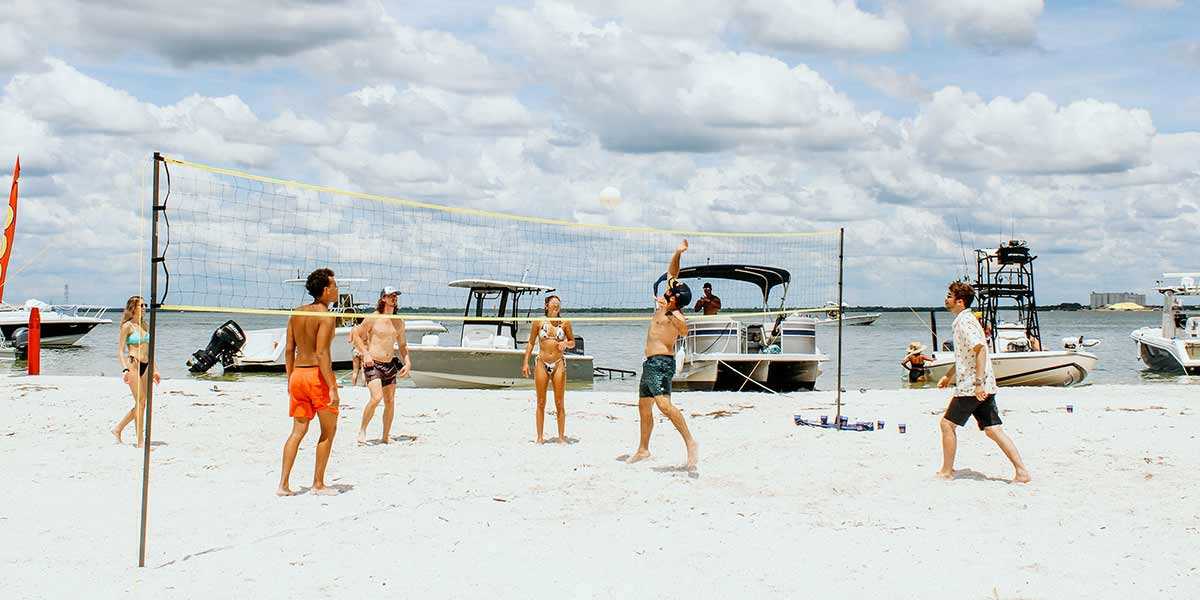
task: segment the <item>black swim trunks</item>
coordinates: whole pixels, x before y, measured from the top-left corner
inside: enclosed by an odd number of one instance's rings
[[[643,364],[643,371],[640,382],[639,391],[639,397],[671,396],[671,382],[676,370],[675,356],[665,355],[655,355],[647,358]]]
[[[970,416],[974,416],[980,430],[993,426],[1002,425],[995,400],[995,394],[990,394],[982,403],[975,396],[957,396],[953,398],[943,417],[959,426],[964,426]]]
[[[922,366],[913,366],[915,367],[910,367],[908,376],[910,384],[919,382],[922,377],[926,376],[928,372],[926,368]]]
[[[368,384],[373,380],[379,380],[383,386],[394,385],[398,374],[404,364],[397,357],[393,357],[392,360],[385,363],[375,363],[369,367],[364,367],[363,372],[365,376],[365,380]]]

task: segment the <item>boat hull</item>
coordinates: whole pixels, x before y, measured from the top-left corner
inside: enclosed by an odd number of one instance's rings
[[[785,354],[763,354],[758,356],[742,354],[710,354],[687,355],[677,375],[672,380],[673,389],[696,391],[762,391],[785,392],[814,389],[815,384],[821,373],[820,363],[828,359],[822,354],[789,355]]]
[[[224,370],[231,372],[278,371],[285,370],[283,347],[286,340],[286,327],[246,331],[246,341],[234,362]],[[352,327],[336,327],[331,348],[331,360],[334,368],[351,368],[353,363],[353,347],[347,340]],[[444,328],[433,326],[432,322],[421,322],[428,325],[409,326],[407,338],[410,350],[420,343],[421,336],[427,333],[445,332]]]
[[[881,314],[865,314],[861,315],[853,315],[847,316],[842,319],[843,324],[847,326],[868,326],[872,325],[880,318]],[[816,323],[823,326],[830,325],[836,325],[839,319],[822,319]]]
[[[1134,331],[1131,336],[1137,347],[1139,358],[1149,370],[1171,373],[1181,373],[1189,375],[1200,375],[1200,340],[1184,340],[1163,338],[1160,330],[1153,328],[1145,328]]]
[[[993,372],[1000,387],[1018,386],[1069,386],[1081,383],[1096,366],[1098,362],[1097,356],[1086,352],[1066,351],[1040,351],[1038,352],[1006,352],[996,353],[991,356]],[[936,384],[939,379],[946,374],[954,363],[954,352],[937,352],[929,366],[930,375],[927,379],[927,384]]]
[[[535,379],[522,377],[522,363],[525,350],[420,346],[409,346],[412,363],[411,380],[417,387],[428,388],[473,389],[497,389],[533,387]],[[566,374],[568,388],[591,387],[593,375],[593,356],[567,354],[566,359]],[[531,368],[536,368],[537,363],[536,356],[531,362]]]
[[[107,320],[82,320],[80,321],[43,321],[41,325],[41,336],[40,343],[42,347],[68,347],[76,345],[98,325],[111,322]],[[0,325],[0,333],[6,341],[11,341],[18,329],[27,328],[27,323],[16,323]]]

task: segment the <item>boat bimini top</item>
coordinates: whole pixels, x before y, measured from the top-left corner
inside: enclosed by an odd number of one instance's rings
[[[777,286],[783,285],[783,297],[787,296],[787,287],[790,282],[790,272],[784,269],[775,267],[749,265],[725,264],[721,265],[704,265],[681,268],[676,279],[717,279],[732,280],[750,283],[759,287],[762,293],[764,307],[767,303],[770,291]],[[658,296],[660,286],[669,278],[665,272],[654,284],[654,295]]]

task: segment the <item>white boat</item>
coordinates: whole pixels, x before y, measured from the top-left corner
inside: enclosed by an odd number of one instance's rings
[[[286,341],[286,327],[281,327],[244,331],[236,322],[231,320],[217,328],[206,348],[197,350],[186,363],[192,373],[206,373],[220,363],[226,372],[254,371],[282,371],[286,369],[285,358],[283,351]],[[349,316],[374,311],[374,306],[355,303],[351,294],[343,292],[331,310],[339,317],[331,347],[331,362],[335,368],[350,368],[353,363],[353,347],[348,341],[349,332],[360,319]],[[419,344],[425,335],[446,333],[447,329],[439,323],[427,320],[405,321],[406,340],[410,345]],[[358,279],[345,278],[342,282],[363,281]],[[285,283],[303,283],[303,280],[295,279]]]
[[[1189,296],[1200,296],[1200,286],[1196,283],[1200,273],[1166,273],[1155,288],[1163,295],[1164,301],[1160,326],[1140,328],[1131,333],[1131,338],[1135,341],[1140,359],[1150,370],[1181,373],[1189,375],[1200,375],[1200,316],[1187,316],[1179,298]]]
[[[842,308],[839,312],[837,302],[826,302],[826,317],[817,321],[817,325],[836,325],[840,320],[844,326],[869,326],[873,324],[881,317],[881,313],[846,314],[846,306],[842,304]]]
[[[977,250],[977,278],[974,286],[978,310],[982,312],[981,321],[994,332],[988,342],[995,377],[999,386],[1067,386],[1081,383],[1098,364],[1098,358],[1084,349],[1098,344],[1099,340],[1078,337],[1062,338],[1062,350],[1047,350],[1040,347],[1041,337],[1035,298],[1033,263],[1035,259],[1023,241],[1011,241],[995,250]],[[934,353],[932,362],[925,363],[929,373],[925,384],[934,384],[949,371],[955,360],[953,349],[948,347]],[[1000,303],[1005,300],[1012,302],[1013,306],[1005,307],[1016,311],[1016,322],[998,322]],[[936,330],[933,344],[936,348]]]
[[[111,324],[111,320],[102,316],[108,308],[101,306],[77,305],[51,305],[32,298],[21,305],[0,304],[0,336],[4,341],[13,342],[23,330],[27,330],[32,309],[38,307],[41,326],[41,346],[53,348],[73,346],[96,327],[103,324]]]
[[[416,386],[429,388],[494,389],[533,386],[533,379],[522,377],[522,363],[525,350],[518,346],[525,342],[521,333],[522,325],[528,332],[529,323],[517,321],[522,296],[553,292],[554,288],[542,285],[477,279],[450,281],[449,286],[468,290],[468,299],[464,316],[476,318],[464,323],[457,345],[441,345],[441,336],[437,334],[426,336],[420,343],[408,346],[412,362],[411,379]],[[583,338],[575,336],[575,348],[565,354],[567,383],[573,387],[581,385],[590,386],[593,378],[593,357],[584,353]],[[532,314],[530,305],[526,316]]]
[[[816,319],[805,315],[764,315],[762,320],[741,321],[716,317],[694,317],[689,319],[687,335],[680,337],[676,343],[677,365],[677,372],[672,381],[673,388],[684,390],[734,390],[782,392],[813,388],[821,372],[820,364],[828,359],[816,346]],[[704,265],[682,268],[677,279],[724,279],[753,284],[761,290],[765,313],[771,289],[782,285],[781,311],[786,298],[791,273],[781,268],[747,265]],[[665,273],[655,284],[655,296],[666,277]]]

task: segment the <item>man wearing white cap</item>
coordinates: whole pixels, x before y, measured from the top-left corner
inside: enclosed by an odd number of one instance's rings
[[[366,442],[366,430],[380,401],[384,402],[383,429],[381,443],[389,443],[391,426],[394,418],[395,380],[408,376],[411,364],[406,338],[404,320],[389,316],[395,313],[400,292],[395,287],[387,286],[381,290],[376,312],[364,318],[362,323],[352,329],[353,343],[363,357],[363,371],[371,398],[364,409],[358,439],[359,444]]]

